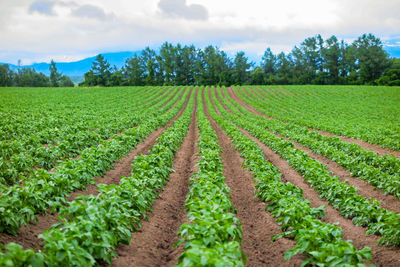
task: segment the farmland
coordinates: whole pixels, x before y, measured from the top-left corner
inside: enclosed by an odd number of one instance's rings
[[[0,266],[218,266],[299,266],[303,265],[338,266],[400,266],[400,88],[357,86],[235,86],[231,87],[162,86],[152,87],[72,88],[0,88]]]

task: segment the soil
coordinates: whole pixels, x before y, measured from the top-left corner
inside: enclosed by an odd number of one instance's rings
[[[325,206],[326,217],[324,221],[332,224],[337,222],[343,231],[343,240],[352,240],[354,245],[359,249],[367,246],[372,249],[372,259],[371,263],[380,266],[400,266],[400,248],[392,246],[379,246],[377,245],[379,237],[374,235],[366,236],[366,228],[355,226],[352,221],[341,216],[339,211],[330,206],[328,202],[319,198],[319,194],[311,188],[309,184],[305,182],[301,175],[291,167],[290,167],[286,161],[268,147],[263,144],[257,139],[253,137],[245,130],[241,129],[244,134],[256,142],[263,150],[266,158],[281,170],[283,180],[290,182],[303,190],[303,196],[310,201],[311,206],[316,207],[323,205]]]
[[[216,132],[218,136],[220,146],[223,152],[221,156],[224,167],[223,171],[227,184],[231,190],[232,203],[237,210],[237,218],[241,221],[243,234],[242,249],[247,257],[247,266],[300,266],[305,257],[302,255],[297,255],[288,261],[284,261],[284,253],[295,246],[295,241],[286,238],[282,238],[272,243],[271,238],[275,235],[281,233],[280,226],[276,223],[274,219],[265,209],[266,205],[254,196],[255,189],[251,172],[241,166],[243,161],[238,151],[234,150],[233,145],[230,139],[216,122],[212,120],[208,113],[207,107],[204,106],[207,115],[213,128]]]
[[[374,198],[381,202],[381,207],[395,212],[400,214],[400,200],[392,195],[385,195],[383,191],[374,187],[365,181],[357,177],[352,177],[350,171],[348,171],[338,164],[328,158],[316,153],[313,153],[311,149],[307,148],[292,140],[282,136],[278,134],[275,135],[291,142],[295,145],[295,148],[302,150],[308,154],[312,158],[328,166],[328,170],[339,177],[341,181],[348,181],[348,184],[354,187],[358,188],[358,193],[363,196],[367,198]]]
[[[189,127],[189,131],[175,157],[173,166],[174,171],[170,176],[170,180],[152,206],[152,213],[148,213],[149,219],[143,222],[143,226],[137,233],[133,233],[132,240],[130,245],[121,245],[116,251],[119,257],[113,260],[112,266],[169,266],[177,264],[179,255],[183,252],[182,247],[175,248],[174,244],[179,240],[177,234],[180,226],[185,222],[186,212],[184,208],[186,196],[189,191],[188,180],[196,172],[195,163],[197,160],[197,144],[199,136],[196,117],[196,106],[192,116],[193,119]]]
[[[120,161],[114,163],[114,169],[105,172],[103,177],[99,176],[95,178],[96,183],[108,184],[119,184],[120,179],[125,176],[126,177],[130,175],[132,166],[131,164],[134,158],[142,153],[147,154],[149,149],[157,142],[157,139],[165,129],[172,125],[175,120],[180,117],[187,105],[190,98],[190,92],[183,107],[175,117],[166,125],[157,129],[155,132],[153,132],[140,143],[126,156],[122,157]],[[26,226],[22,226],[17,236],[10,235],[5,233],[0,233],[0,244],[6,244],[10,242],[18,243],[26,249],[40,249],[41,241],[37,236],[49,228],[55,223],[60,222],[57,218],[57,213],[54,214],[38,215],[38,224],[31,223]],[[87,195],[91,194],[95,195],[98,194],[97,185],[89,184],[85,190],[79,190],[70,194],[68,201],[72,201],[79,195]]]

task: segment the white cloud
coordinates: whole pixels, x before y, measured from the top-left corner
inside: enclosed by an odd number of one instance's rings
[[[201,47],[211,44],[216,45],[233,53],[237,49],[258,55],[262,54],[266,47],[271,47],[274,52],[287,51],[307,37],[320,33],[325,38],[334,34],[340,39],[353,40],[362,34],[371,32],[384,40],[397,36],[400,31],[400,7],[399,0],[387,0],[378,2],[371,0],[305,0],[301,1],[285,0],[276,1],[254,0],[239,1],[231,0],[116,0],[111,1],[101,0],[17,0],[0,0],[0,33],[2,41],[0,45],[0,61],[15,61],[20,57],[24,62],[36,58],[46,58],[46,55],[58,56],[95,54],[99,52],[140,49],[146,46],[157,47],[166,40],[175,43],[192,44]],[[45,3],[41,7],[34,3]]]

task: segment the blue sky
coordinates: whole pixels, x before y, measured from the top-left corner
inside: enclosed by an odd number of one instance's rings
[[[372,33],[381,38],[388,50],[400,56],[400,0],[377,1],[373,0],[304,0],[300,1],[286,0],[217,0],[91,0],[0,0],[0,62],[16,63],[20,58],[23,65],[35,62],[49,61],[53,58],[57,61],[73,61],[105,52],[139,50],[147,46],[157,49],[165,40],[173,43],[192,44],[201,47],[211,44],[219,47],[232,55],[243,49],[253,60],[261,57],[266,48],[270,47],[276,53],[283,51],[288,52],[307,37],[320,33],[325,39],[334,34],[340,39],[351,42],[363,33]]]

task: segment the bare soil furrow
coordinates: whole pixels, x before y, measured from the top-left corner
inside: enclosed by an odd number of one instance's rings
[[[292,183],[303,190],[304,197],[310,201],[311,206],[316,207],[323,205],[325,206],[326,217],[324,221],[332,224],[337,222],[343,231],[344,240],[352,240],[354,245],[359,249],[367,246],[372,249],[372,259],[371,263],[380,266],[400,266],[400,248],[392,246],[378,246],[379,237],[375,235],[366,236],[366,228],[355,226],[352,221],[341,216],[339,211],[330,206],[328,202],[319,198],[319,194],[310,187],[310,185],[304,181],[303,177],[296,171],[288,165],[287,161],[283,159],[276,153],[257,139],[251,136],[247,131],[240,129],[247,136],[256,142],[263,149],[265,156],[271,163],[280,168],[281,173],[284,180]]]
[[[119,257],[114,260],[112,266],[169,266],[177,263],[178,256],[182,253],[181,248],[175,248],[174,245],[179,239],[177,235],[179,228],[185,220],[187,214],[184,208],[186,197],[189,190],[188,181],[195,171],[195,164],[197,161],[197,143],[199,136],[196,121],[195,108],[193,112],[193,117],[188,133],[183,142],[181,147],[175,156],[173,168],[175,172],[170,175],[170,180],[152,206],[153,211],[148,213],[149,219],[143,222],[143,226],[137,233],[133,233],[132,240],[130,245],[122,245],[116,250]]]
[[[275,235],[281,233],[280,226],[276,223],[274,219],[265,209],[266,205],[254,196],[255,189],[251,172],[242,167],[243,160],[238,152],[234,150],[233,145],[230,139],[223,131],[219,125],[210,117],[206,105],[205,107],[206,113],[212,125],[218,136],[220,146],[223,151],[221,156],[224,167],[223,171],[227,184],[231,190],[230,194],[232,198],[232,202],[237,210],[237,216],[242,224],[243,237],[242,248],[247,257],[247,266],[300,266],[303,259],[305,259],[303,255],[298,255],[287,261],[284,260],[284,253],[295,246],[295,241],[286,238],[282,238],[272,243],[271,238]]]
[[[349,185],[358,188],[358,193],[363,196],[367,198],[374,198],[381,202],[381,207],[387,209],[391,210],[397,213],[400,213],[400,200],[392,195],[385,195],[383,191],[374,187],[365,181],[357,177],[352,177],[350,172],[345,169],[337,163],[328,158],[316,153],[313,153],[312,149],[307,148],[292,140],[278,134],[274,134],[277,136],[291,142],[295,145],[295,148],[302,150],[308,154],[312,158],[328,166],[328,170],[332,172],[333,175],[337,175],[341,181],[347,181]]]

